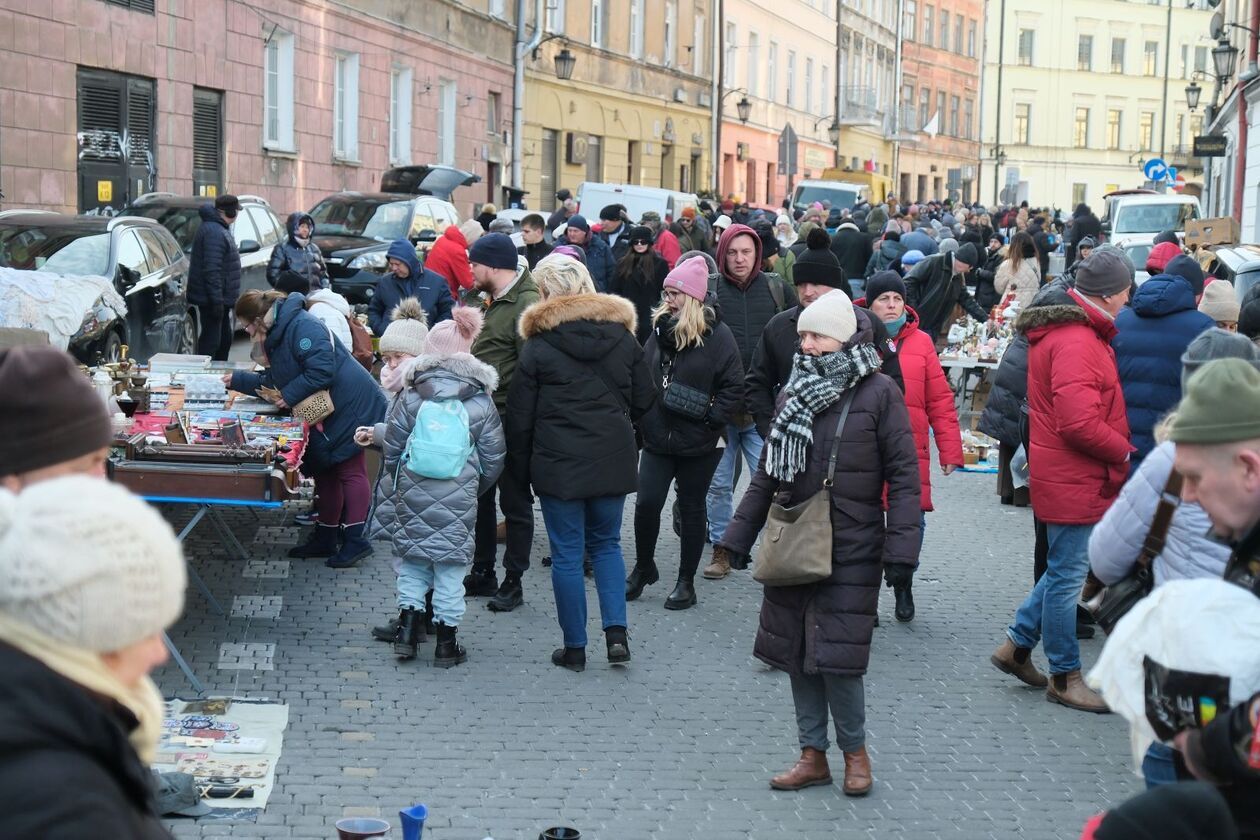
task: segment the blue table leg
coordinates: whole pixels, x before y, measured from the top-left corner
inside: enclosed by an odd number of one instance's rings
[[[211,506],[208,506],[210,518],[216,529],[225,548],[238,554],[242,560],[249,560],[250,556],[248,552],[234,535],[222,518],[220,513]]]

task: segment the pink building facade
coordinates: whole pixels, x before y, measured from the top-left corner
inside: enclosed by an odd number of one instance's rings
[[[456,208],[465,216],[479,203],[498,199],[509,157],[503,127],[510,125],[512,34],[508,23],[464,6],[433,0],[421,4],[369,2],[353,4],[273,0],[247,4],[222,0],[158,0],[140,0],[28,0],[0,10],[0,209],[35,208],[74,213],[122,206],[140,193],[155,190],[184,195],[224,192],[262,195],[279,214],[310,207],[332,191],[378,189],[382,172],[399,163],[448,163],[481,175],[482,182],[455,192]],[[447,41],[422,30],[441,21]]]

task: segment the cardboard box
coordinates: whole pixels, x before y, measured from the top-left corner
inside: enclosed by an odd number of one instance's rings
[[[1211,245],[1239,243],[1240,237],[1240,226],[1238,221],[1232,217],[1215,218],[1187,221],[1184,243],[1187,247],[1196,247],[1201,248]]]

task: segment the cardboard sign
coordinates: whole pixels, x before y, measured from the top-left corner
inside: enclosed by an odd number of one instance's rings
[[[1186,221],[1185,242],[1186,247],[1203,247],[1220,244],[1231,244],[1239,242],[1241,233],[1238,221],[1233,216],[1207,219],[1191,220]]]

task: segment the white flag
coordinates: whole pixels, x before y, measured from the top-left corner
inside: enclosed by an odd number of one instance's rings
[[[939,110],[928,122],[922,129],[922,132],[927,134],[931,137],[935,137],[939,132]]]

